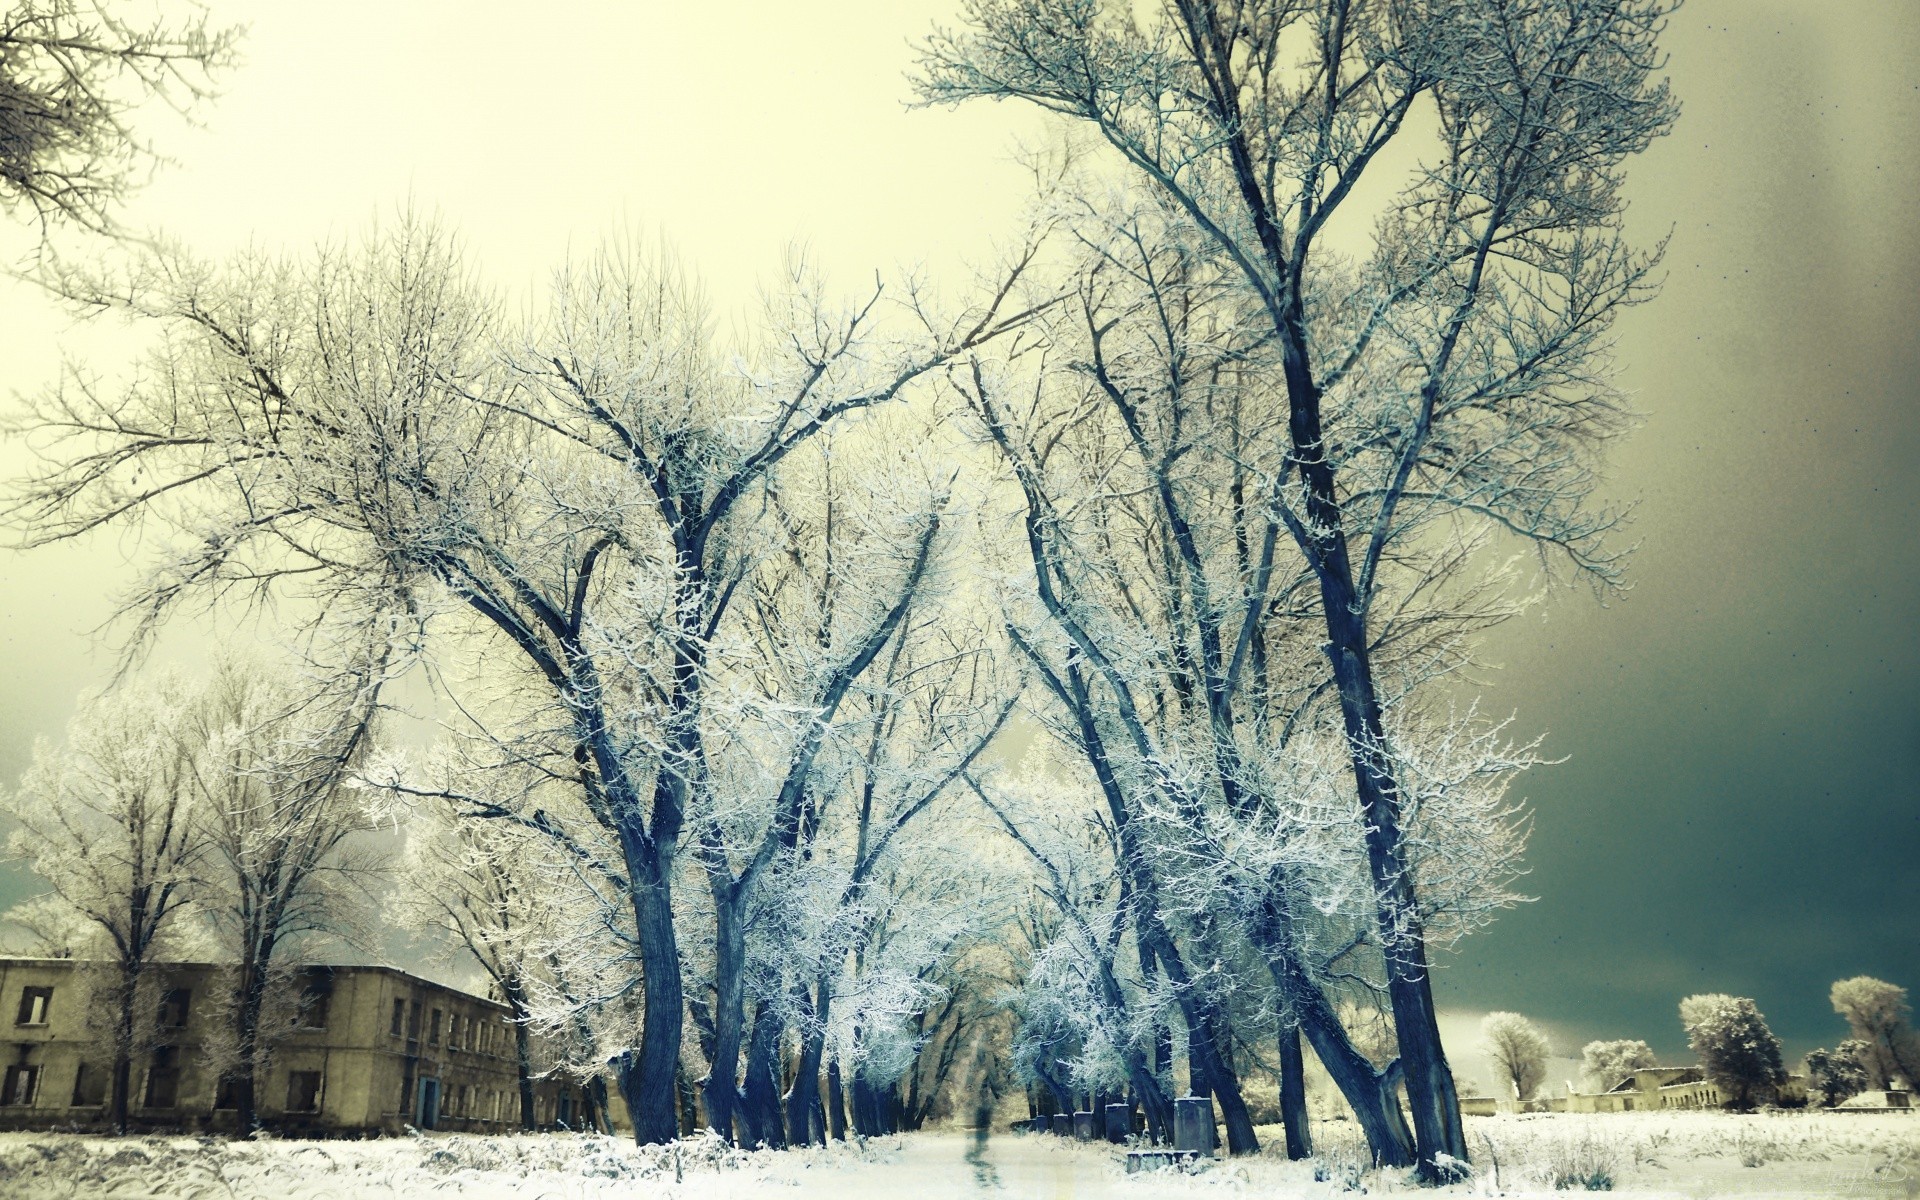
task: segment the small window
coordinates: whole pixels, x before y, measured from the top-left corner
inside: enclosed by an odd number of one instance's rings
[[[413,1079],[411,1075],[403,1073],[400,1086],[400,1093],[398,1097],[398,1102],[394,1111],[404,1113],[408,1111],[413,1092]]]
[[[148,1072],[143,1107],[150,1109],[168,1109],[176,1107],[180,1074],[179,1067],[179,1052],[177,1047],[161,1047],[154,1050],[152,1062]]]
[[[295,1023],[300,1027],[311,1029],[326,1029],[333,981],[331,971],[321,968],[309,972],[304,983]]]
[[[176,988],[165,993],[160,1004],[157,1023],[161,1029],[178,1029],[187,1026],[190,1000],[190,989]]]
[[[240,1081],[238,1077],[233,1075],[223,1075],[217,1083],[214,1107],[215,1111],[230,1111],[239,1109],[238,1094]]]
[[[40,1026],[48,1023],[48,1015],[53,989],[49,987],[30,987],[23,988],[16,1024],[22,1026]]]
[[[390,1035],[394,1037],[402,1036],[405,1025],[406,1000],[402,999],[394,999],[392,1009],[390,1031]]]
[[[72,1107],[99,1107],[105,1103],[110,1070],[99,1065],[82,1062],[77,1069],[72,1098]]]
[[[293,1071],[289,1075],[286,1111],[292,1113],[314,1113],[320,1111],[321,1073],[317,1071]]]
[[[40,1070],[38,1065],[14,1064],[6,1067],[4,1077],[0,1077],[0,1106],[30,1106],[35,1103]]]
[[[435,1008],[430,1013],[428,1044],[437,1047],[440,1043],[442,1016],[442,1010]]]
[[[462,1021],[461,1016],[456,1013],[449,1016],[448,1051],[459,1051],[462,1047],[461,1037]]]

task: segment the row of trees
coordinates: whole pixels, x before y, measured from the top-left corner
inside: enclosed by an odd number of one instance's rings
[[[1673,120],[1654,45],[1667,6],[1654,0],[1343,0],[1253,7],[1180,0],[1141,18],[1090,0],[980,0],[924,46],[918,84],[927,102],[1019,97],[1083,124],[1105,148],[1047,163],[1033,227],[969,302],[950,307],[913,280],[841,305],[801,266],[788,272],[746,334],[722,340],[696,288],[672,260],[619,243],[562,271],[545,305],[513,321],[443,233],[410,220],[349,247],[210,265],[177,248],[142,255],[124,272],[54,278],[73,303],[128,312],[163,332],[144,368],[114,383],[74,370],[36,404],[46,468],[15,488],[10,514],[38,542],[135,521],[176,535],[127,607],[140,640],[191,598],[291,602],[314,645],[346,645],[378,665],[365,690],[418,663],[445,679],[462,715],[437,753],[370,763],[363,780],[413,827],[447,824],[443,917],[527,1003],[526,1021],[569,1032],[611,1069],[644,1142],[672,1137],[685,1030],[699,1046],[709,1123],[753,1143],[824,1137],[817,1079],[848,1075],[855,1121],[877,1122],[928,1046],[964,1048],[966,1013],[961,964],[1011,977],[1019,1070],[1057,1095],[1129,1093],[1164,1128],[1178,1051],[1190,1086],[1219,1100],[1236,1153],[1256,1148],[1241,1076],[1271,1062],[1292,1155],[1308,1154],[1305,1046],[1359,1119],[1375,1158],[1437,1177],[1468,1153],[1431,998],[1432,955],[1512,902],[1526,820],[1505,789],[1536,758],[1475,712],[1445,705],[1480,633],[1519,607],[1497,543],[1517,539],[1550,572],[1611,585],[1617,514],[1593,501],[1600,450],[1627,423],[1605,353],[1612,318],[1647,295],[1654,261],[1621,232],[1623,165]],[[1036,735],[1023,774],[988,770],[989,749],[1021,703]],[[959,862],[981,825],[1001,831],[1019,859]]]
[[[82,708],[62,746],[42,740],[17,791],[0,793],[0,811],[15,823],[8,851],[50,885],[50,891],[7,912],[8,920],[31,931],[41,951],[93,960],[92,1016],[111,1061],[109,1112],[116,1129],[126,1130],[134,1063],[165,1033],[153,1025],[163,986],[153,967],[166,959],[208,959],[230,964],[207,1059],[233,1097],[241,1129],[255,1127],[255,1087],[269,1064],[275,1036],[298,1015],[302,954],[321,934],[351,938],[366,909],[372,850],[362,844],[370,817],[363,798],[344,782],[369,744],[371,696],[356,677],[316,687],[233,660],[199,684],[173,674],[120,688]]]
[[[1866,975],[1835,982],[1829,995],[1835,1012],[1845,1019],[1852,1035],[1834,1048],[1813,1050],[1804,1061],[1809,1088],[1829,1108],[1869,1088],[1891,1088],[1913,1079],[1915,1066],[1920,1066],[1920,1037],[1912,1030],[1906,989]],[[1780,1044],[1752,999],[1703,993],[1682,1000],[1679,1011],[1684,1031],[1705,1076],[1719,1086],[1730,1107],[1747,1109],[1788,1081]],[[1482,1021],[1482,1048],[1515,1099],[1530,1100],[1544,1081],[1552,1046],[1543,1029],[1521,1014],[1496,1011]],[[1639,1070],[1659,1065],[1649,1044],[1640,1040],[1589,1041],[1582,1051],[1582,1073],[1587,1086],[1597,1093],[1610,1090]]]
[[[1532,758],[1472,713],[1442,712],[1435,689],[1471,659],[1471,636],[1512,611],[1485,568],[1489,535],[1516,536],[1551,565],[1604,585],[1618,568],[1605,539],[1617,518],[1592,502],[1596,450],[1626,419],[1603,368],[1611,317],[1645,295],[1651,263],[1621,236],[1619,187],[1625,160],[1667,129],[1674,113],[1653,48],[1665,6],[1655,3],[1345,3],[1250,5],[1173,0],[1150,14],[1089,0],[972,0],[962,27],[929,40],[917,82],[927,103],[1016,98],[1078,123],[1138,190],[1117,198],[1082,193],[1064,218],[1074,246],[1070,283],[1025,354],[971,364],[954,381],[1016,490],[1007,634],[1041,691],[1040,716],[1099,817],[1064,831],[981,791],[1048,878],[1071,968],[1039,973],[1023,1055],[1086,1090],[1132,1088],[1152,1117],[1164,1104],[1162,1024],[1177,1010],[1193,1078],[1220,1102],[1234,1152],[1256,1147],[1237,1077],[1247,1043],[1274,1045],[1290,1154],[1306,1154],[1301,1042],[1309,1043],[1385,1164],[1416,1164],[1429,1180],[1468,1155],[1431,998],[1431,954],[1505,903],[1523,830],[1502,789]],[[1342,1005],[1387,1014],[1396,1052],[1384,1062],[1362,1054]]]

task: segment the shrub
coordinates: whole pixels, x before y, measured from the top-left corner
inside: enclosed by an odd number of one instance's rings
[[[1588,1131],[1579,1136],[1558,1140],[1549,1146],[1545,1166],[1544,1181],[1557,1190],[1611,1191],[1620,1173],[1618,1153],[1614,1147]]]

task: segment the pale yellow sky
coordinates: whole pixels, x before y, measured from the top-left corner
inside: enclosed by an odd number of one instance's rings
[[[1006,106],[908,111],[910,43],[956,8],[939,0],[858,0],[825,6],[732,0],[695,5],[427,0],[312,4],[209,0],[215,21],[249,24],[242,65],[193,129],[158,111],[143,115],[164,152],[174,159],[123,212],[129,227],[158,229],[211,256],[252,243],[291,250],[353,233],[409,204],[457,226],[489,280],[511,293],[536,291],[568,252],[623,227],[664,235],[705,279],[722,312],[750,307],[759,281],[772,278],[789,248],[799,243],[849,293],[916,265],[950,280],[1012,231],[1027,188],[1012,153],[1017,131],[1039,129],[1032,113]],[[0,556],[0,780],[16,777],[35,734],[58,734],[78,690],[102,679],[113,653],[90,634],[142,551],[128,535],[111,535],[82,545]],[[58,371],[61,349],[108,358],[123,351],[115,338],[66,332],[67,319],[28,286],[0,279],[0,404],[8,408]],[[0,446],[0,466],[11,476],[29,461],[20,445]],[[21,230],[0,234],[0,250],[23,244]]]

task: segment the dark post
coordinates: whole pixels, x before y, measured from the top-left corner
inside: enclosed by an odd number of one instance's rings
[[[1215,1148],[1215,1134],[1213,1104],[1211,1098],[1191,1095],[1174,1100],[1175,1150],[1190,1151],[1211,1156]]]

